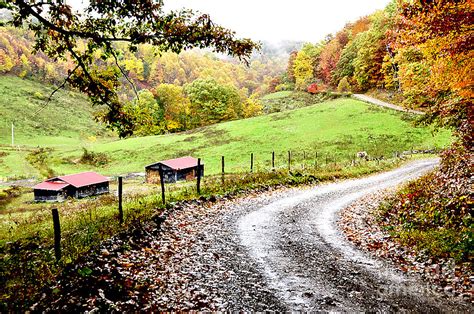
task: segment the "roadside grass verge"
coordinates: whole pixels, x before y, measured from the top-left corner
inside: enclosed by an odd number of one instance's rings
[[[473,264],[474,252],[474,221],[472,215],[472,153],[461,145],[455,144],[442,153],[440,167],[435,172],[429,173],[416,180],[409,183],[404,187],[393,197],[388,200],[381,206],[378,214],[380,223],[393,237],[403,245],[413,248],[417,251],[429,255],[433,260],[446,259],[453,259],[457,263],[470,263],[470,270],[474,270]]]
[[[125,232],[134,228],[139,228],[140,224],[160,215],[164,208],[159,191],[156,186],[147,192],[129,193],[125,198],[124,207],[125,221],[123,226],[118,223],[117,199],[113,194],[84,200],[71,200],[61,204],[45,204],[39,209],[26,215],[8,214],[12,223],[2,226],[0,248],[0,278],[5,284],[0,289],[0,310],[27,310],[35,301],[42,286],[53,281],[56,274],[105,240],[120,232]],[[237,195],[252,190],[263,190],[273,186],[291,186],[315,183],[360,176],[392,168],[400,164],[402,159],[395,158],[383,160],[360,161],[355,164],[348,160],[344,163],[331,163],[314,167],[295,167],[291,170],[283,168],[262,172],[226,174],[223,184],[220,175],[203,177],[201,195],[197,195],[194,182],[186,182],[180,185],[167,185],[167,206],[180,206],[180,202],[193,200],[212,201],[224,195]],[[54,258],[51,210],[54,206],[59,208],[62,234],[62,258],[58,263]]]

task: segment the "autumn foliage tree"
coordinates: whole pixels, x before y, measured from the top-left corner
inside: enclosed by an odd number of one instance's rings
[[[225,121],[237,119],[243,117],[243,108],[240,96],[237,90],[233,86],[220,84],[213,79],[199,79],[185,86],[185,92],[190,101],[190,107],[191,117],[190,122],[193,127],[198,127]]]
[[[163,112],[164,126],[163,130],[167,132],[174,132],[188,129],[190,117],[190,100],[185,96],[183,87],[171,84],[161,84],[154,90],[155,98]]]
[[[123,107],[123,109],[133,122],[133,130],[134,134],[141,136],[158,134],[162,134],[165,129],[166,131],[166,122],[164,118],[164,110],[156,100],[153,94],[148,90],[145,89],[138,92],[138,96],[132,101],[126,103]]]
[[[345,47],[349,40],[348,34],[346,30],[341,30],[343,31],[338,32],[334,38],[325,45],[320,54],[319,59],[318,72],[323,82],[327,84],[334,83],[333,77],[333,73],[339,60],[342,50]]]
[[[287,74],[288,80],[293,83],[295,83],[296,79],[295,80],[294,66],[295,60],[298,54],[298,52],[296,51],[292,51],[290,54],[288,61]]]
[[[315,72],[318,58],[321,52],[320,50],[321,46],[307,43],[302,48],[298,53],[294,61],[294,66],[295,85],[296,89],[301,90],[305,90],[312,81],[314,81]]]
[[[436,119],[444,124],[460,127],[464,122],[466,126],[472,123],[473,119],[472,111],[474,72],[474,54],[473,50],[474,42],[474,14],[472,8],[472,1],[466,0],[439,0],[437,1],[403,2],[400,5],[396,31],[391,34],[392,43],[398,51],[398,56],[401,60],[400,67],[400,75],[401,87],[406,93],[413,89],[417,90],[431,114],[432,119]]]
[[[376,87],[383,88],[384,79],[383,72],[381,71],[384,58],[387,53],[387,47],[385,34],[390,24],[390,17],[386,11],[380,11],[372,15],[372,24],[370,29],[357,35],[358,45],[357,57],[353,60],[354,70],[354,77],[358,84],[360,90],[365,90]]]

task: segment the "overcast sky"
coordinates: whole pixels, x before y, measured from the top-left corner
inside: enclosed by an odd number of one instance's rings
[[[266,40],[274,42],[282,40],[298,40],[316,42],[323,39],[325,35],[338,31],[348,22],[353,22],[358,18],[372,13],[378,9],[383,9],[391,0],[266,0],[242,0],[236,1],[214,0],[164,0],[165,6],[176,10],[184,7],[198,10],[204,13],[208,13],[215,22],[234,31],[240,36],[249,37],[255,40]]]
[[[391,0],[264,0],[240,0],[236,1],[216,0],[164,0],[166,9],[190,8],[210,15],[212,20],[220,25],[235,31],[239,37],[249,37],[254,40],[262,40],[274,42],[285,40],[291,40],[317,42],[326,35],[338,31],[348,22],[352,22],[363,16],[370,14],[379,9],[383,9]],[[77,8],[83,6],[89,0],[67,0]]]

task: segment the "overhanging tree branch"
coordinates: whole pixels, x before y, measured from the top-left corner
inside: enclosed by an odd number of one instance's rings
[[[139,95],[135,85],[130,79],[123,69],[119,64],[117,56],[115,52],[116,51],[110,50],[110,52],[114,59],[116,65],[122,74],[124,76],[131,86],[137,99],[139,99]]]
[[[79,67],[79,65],[77,65],[68,75],[63,81],[62,84],[61,84],[53,90],[46,101],[33,115],[34,116],[40,112],[47,107],[50,102],[55,94],[61,89],[65,87],[67,83],[70,78],[75,72]]]

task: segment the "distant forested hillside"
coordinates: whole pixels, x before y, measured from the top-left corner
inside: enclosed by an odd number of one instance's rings
[[[133,54],[129,52],[120,44],[116,44],[122,53],[118,57],[119,63],[133,82],[141,89],[151,89],[160,84],[172,84],[181,86],[200,78],[212,78],[222,84],[230,84],[248,96],[254,93],[264,93],[271,79],[279,75],[284,71],[286,64],[285,53],[277,54],[275,49],[265,49],[272,53],[272,57],[266,57],[256,53],[248,66],[235,60],[219,58],[216,54],[198,50],[187,51],[180,54],[159,51],[150,45],[140,45],[137,52]],[[38,77],[49,83],[60,83],[72,65],[68,60],[51,60],[42,53],[33,51],[34,34],[21,29],[6,27],[0,27],[0,73],[17,75],[21,77]],[[115,60],[102,60],[97,56],[96,64],[111,63]],[[81,41],[82,49],[86,49],[86,43]]]
[[[215,54],[199,50],[186,51],[179,54],[168,52],[160,52],[150,45],[139,45],[135,54],[128,51],[125,44],[118,43],[119,54],[116,61],[113,57],[103,61],[98,54],[94,63],[99,67],[111,67],[117,62],[133,85],[124,77],[120,96],[125,103],[124,113],[131,117],[135,134],[140,135],[160,134],[185,130],[214,123],[259,115],[264,111],[258,99],[263,95],[273,91],[272,82],[284,72],[289,49],[299,44],[284,43],[279,47],[269,47],[264,50],[269,54],[255,53],[248,65],[229,58],[221,58]],[[74,65],[67,57],[60,60],[52,60],[44,54],[33,50],[34,39],[32,33],[22,29],[6,27],[0,27],[0,74],[11,75],[55,85],[60,85]],[[79,42],[79,49],[85,50],[87,46],[85,42]],[[104,113],[100,109],[96,111],[96,116],[100,118]]]

